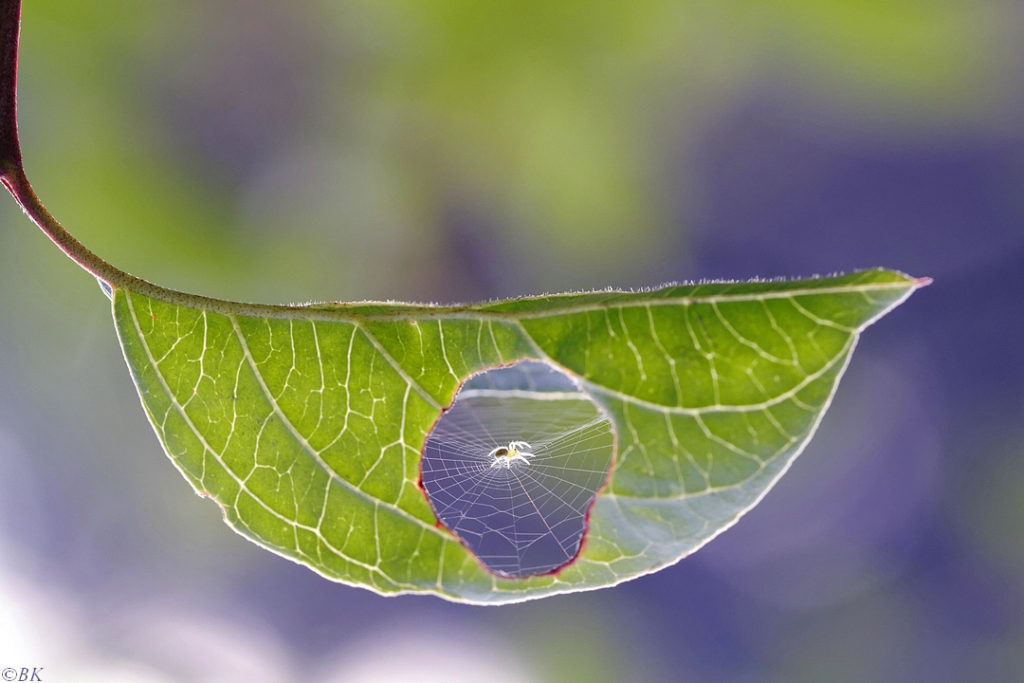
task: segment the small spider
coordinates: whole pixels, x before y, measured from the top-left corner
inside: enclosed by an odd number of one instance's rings
[[[513,462],[520,461],[518,462],[528,463],[530,458],[535,457],[531,446],[528,442],[515,440],[509,442],[507,446],[500,446],[493,449],[488,455],[492,458],[491,467],[503,467],[507,469],[511,468]]]

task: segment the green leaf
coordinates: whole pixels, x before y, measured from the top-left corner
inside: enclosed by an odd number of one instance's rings
[[[824,414],[862,329],[908,297],[923,282],[893,271],[873,270],[822,279],[671,286],[638,294],[612,291],[535,297],[454,308],[376,303],[295,307],[175,305],[119,288],[113,294],[113,310],[120,341],[146,411],[168,455],[197,492],[218,502],[229,525],[246,538],[335,580],[385,593],[422,592],[469,603],[503,603],[612,585],[671,565],[723,531],[761,498],[801,451]],[[580,556],[555,574],[512,579],[489,572],[437,519],[419,484],[420,454],[430,431],[465,380],[475,373],[522,359],[541,359],[568,374],[611,419],[617,446],[607,483],[595,498]]]

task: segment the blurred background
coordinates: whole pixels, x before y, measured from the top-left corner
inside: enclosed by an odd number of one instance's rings
[[[278,302],[379,299],[449,302],[608,286],[641,287],[673,280],[809,275],[881,265],[936,280],[866,333],[816,439],[759,507],[703,550],[670,569],[611,589],[500,608],[472,608],[423,597],[385,598],[330,582],[242,540],[223,524],[215,504],[198,499],[165,457],[144,417],[112,331],[108,302],[92,279],[58,253],[7,199],[0,209],[0,666],[44,667],[49,680],[146,681],[603,680],[1019,680],[1024,674],[1024,7],[1014,0],[782,0],[778,2],[295,0],[104,0],[92,3],[34,0],[23,11],[20,118],[28,174],[49,207],[86,245],[129,272],[171,287],[224,298]]]

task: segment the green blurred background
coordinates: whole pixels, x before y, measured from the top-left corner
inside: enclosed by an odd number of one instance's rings
[[[1024,323],[1024,5],[1016,1],[782,0],[775,2],[476,2],[207,0],[67,2],[32,0],[23,13],[19,116],[27,171],[47,205],[82,242],[119,267],[166,286],[223,298],[278,302],[379,299],[447,302],[606,286],[638,287],[698,278],[806,275],[877,265],[937,279],[866,335],[818,437],[761,506],[703,551],[675,567],[617,588],[501,609],[468,608],[423,598],[387,599],[329,582],[243,541],[222,525],[216,506],[196,498],[161,452],[133,393],[99,288],[35,231],[10,200],[0,206],[0,666],[44,666],[53,680],[744,680],[1012,680],[1024,677]]]

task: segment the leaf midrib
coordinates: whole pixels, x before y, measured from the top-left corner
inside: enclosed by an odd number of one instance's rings
[[[203,297],[169,298],[142,291],[125,290],[174,305],[223,314],[244,317],[356,323],[361,321],[366,323],[442,319],[504,322],[622,308],[661,306],[685,306],[704,303],[737,302],[834,294],[866,293],[874,291],[914,290],[919,284],[909,281],[843,285],[832,287],[812,287],[772,291],[679,296],[666,298],[611,301],[580,304],[530,311],[499,311],[488,307],[524,302],[543,301],[557,295],[540,295],[455,306],[368,301],[348,303],[336,308],[329,308],[330,304],[280,305],[237,302]],[[579,295],[598,294],[644,296],[666,288],[660,287],[646,292],[633,292],[621,290],[580,291]],[[385,313],[360,313],[351,307],[404,306]],[[728,284],[745,285],[750,283],[738,282]]]

